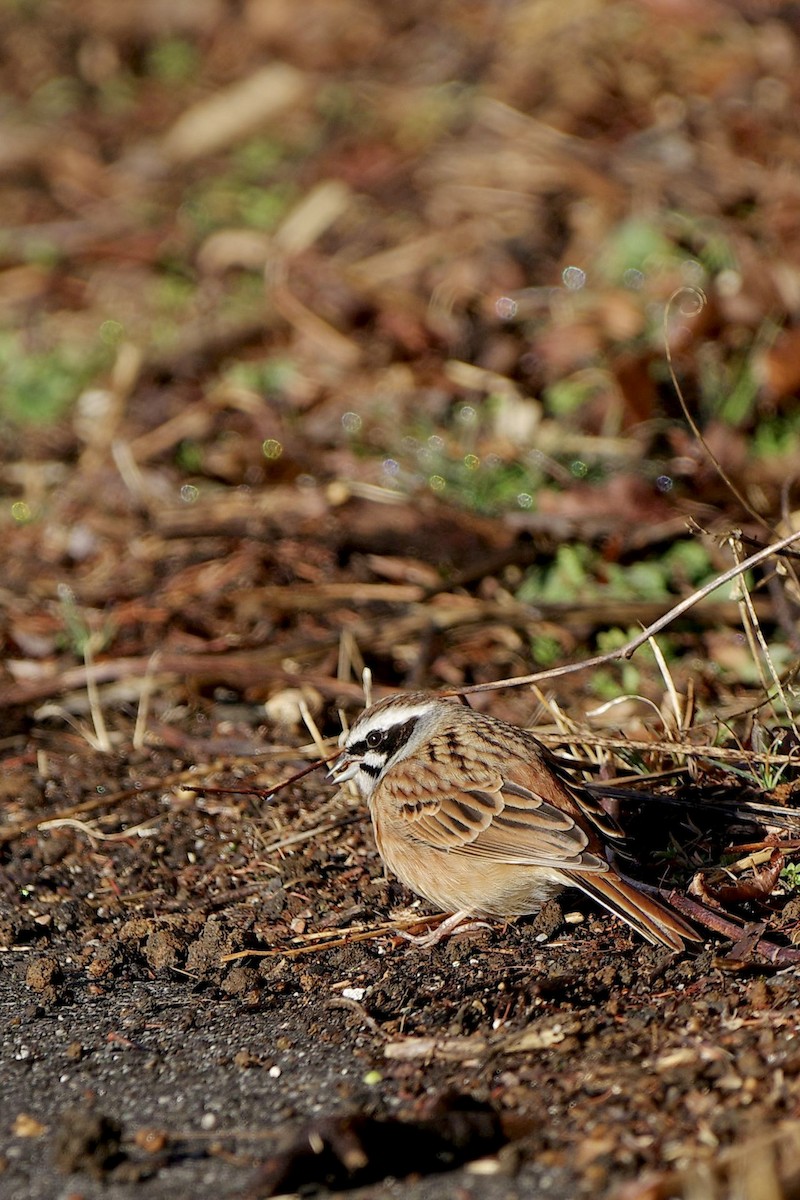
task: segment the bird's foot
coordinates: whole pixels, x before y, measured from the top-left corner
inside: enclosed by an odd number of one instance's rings
[[[437,945],[456,931],[461,932],[469,932],[491,928],[490,923],[483,921],[471,921],[464,923],[473,914],[468,910],[463,910],[453,914],[445,919],[438,925],[421,935],[415,935],[406,931],[396,930],[395,935],[417,947],[426,949]]]

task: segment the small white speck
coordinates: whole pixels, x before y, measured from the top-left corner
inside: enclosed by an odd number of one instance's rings
[[[362,424],[362,419],[360,415],[354,412],[350,411],[343,414],[341,418],[342,425],[345,431],[350,434],[356,434],[361,430]]]
[[[504,320],[511,320],[517,315],[518,307],[516,300],[511,297],[504,296],[498,298],[495,303],[495,309],[498,316]]]
[[[581,268],[574,266],[568,266],[562,272],[562,281],[567,289],[571,291],[576,291],[581,289],[586,283],[586,274]]]

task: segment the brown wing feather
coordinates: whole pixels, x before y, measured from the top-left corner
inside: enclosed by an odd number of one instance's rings
[[[544,748],[530,735],[522,731],[528,745],[528,756],[520,761],[509,764],[508,778],[512,780],[519,778],[522,772],[521,782],[525,783],[524,772],[530,773],[532,763],[538,790],[547,801],[576,818],[588,821],[603,839],[615,840],[624,838],[624,833],[615,820],[607,813],[598,799],[574,780],[561,761]]]
[[[481,786],[458,788],[445,769],[428,762],[425,771],[425,787],[416,802],[407,797],[394,807],[406,824],[407,837],[440,849],[478,856],[505,863],[592,872],[607,871],[608,865],[602,857],[599,844],[588,849],[590,838],[571,813],[554,805],[521,781],[527,774],[531,784],[538,781],[538,775],[523,764],[514,767],[515,780],[504,781],[498,771],[472,769],[469,774],[470,782],[480,782]],[[391,773],[381,786],[392,789]]]

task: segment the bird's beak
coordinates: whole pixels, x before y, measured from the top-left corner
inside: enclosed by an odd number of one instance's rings
[[[361,761],[360,757],[348,755],[343,750],[341,754],[330,768],[327,774],[330,779],[337,783],[343,783],[353,778],[356,774],[359,768]]]

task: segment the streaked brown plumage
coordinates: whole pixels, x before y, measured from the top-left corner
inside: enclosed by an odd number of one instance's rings
[[[446,912],[504,918],[534,913],[554,894],[569,886],[578,887],[651,941],[677,950],[698,937],[680,918],[625,879],[609,864],[604,846],[622,833],[587,790],[576,784],[531,733],[430,694],[416,693],[382,700],[360,715],[348,734],[343,753],[330,772],[338,782],[353,778],[369,805],[379,851],[389,868],[410,888]]]

